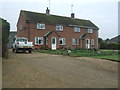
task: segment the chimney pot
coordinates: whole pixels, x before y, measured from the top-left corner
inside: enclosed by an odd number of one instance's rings
[[[47,6],[46,13],[48,16],[50,13],[50,11]]]
[[[71,13],[71,18],[75,18],[75,14],[73,13]]]

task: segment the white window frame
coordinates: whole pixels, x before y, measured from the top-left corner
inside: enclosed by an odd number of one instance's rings
[[[74,27],[74,32],[80,32],[80,27]]]
[[[63,25],[56,25],[56,30],[61,31],[63,31]]]
[[[21,25],[19,27],[21,31],[23,28],[23,26]]]
[[[45,29],[45,24],[39,23],[37,23],[37,29]]]
[[[35,45],[43,45],[43,41],[44,43],[43,38],[43,37],[35,37]],[[39,43],[39,40],[42,40],[42,43]],[[37,44],[37,40],[38,38],[38,42]]]
[[[94,45],[94,39],[91,39],[91,45]]]
[[[66,38],[59,38],[59,45],[66,45]],[[60,39],[62,42],[62,44],[60,44]]]
[[[78,45],[80,43],[78,41],[80,41],[76,38],[72,38],[72,45]],[[77,40],[77,43],[75,43],[76,41]],[[75,41],[74,42],[74,40],[75,40]]]
[[[93,33],[93,29],[88,29],[88,33]]]
[[[48,38],[46,38],[46,45],[48,45]]]

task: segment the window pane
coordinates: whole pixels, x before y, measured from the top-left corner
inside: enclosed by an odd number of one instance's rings
[[[56,30],[61,30],[62,31],[63,30],[63,26],[61,25],[57,25],[56,28]]]
[[[37,23],[37,29],[45,29],[45,24],[43,24]]]
[[[55,44],[55,38],[52,38],[52,44]]]
[[[40,45],[44,44],[43,43],[43,37],[36,37],[35,40],[35,44]]]
[[[93,29],[88,29],[88,33],[93,33]]]
[[[92,45],[94,45],[94,39],[91,40]]]
[[[80,32],[80,27],[74,27],[74,31],[76,32]]]
[[[61,45],[65,45],[65,38],[60,38],[59,41],[60,46]]]
[[[77,45],[78,43],[78,39],[74,39],[76,38],[72,39],[72,43],[73,45]]]

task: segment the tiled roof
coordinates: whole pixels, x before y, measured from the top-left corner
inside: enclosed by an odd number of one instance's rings
[[[49,15],[42,13],[33,12],[29,11],[21,10],[21,12],[23,12],[26,17],[27,21],[36,22],[50,24],[59,24],[73,26],[78,26],[82,27],[91,28],[100,29],[98,27],[89,20],[79,19],[74,18],[76,19],[74,19],[70,17],[61,16],[53,15],[49,14]]]

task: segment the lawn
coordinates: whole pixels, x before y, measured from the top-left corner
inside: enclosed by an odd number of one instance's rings
[[[118,58],[118,50],[113,50],[115,51],[111,50],[101,50],[97,51],[89,50],[72,50],[72,52],[70,54],[71,57],[87,57],[98,58],[105,59],[109,60],[120,61]],[[51,54],[64,55],[68,55],[67,50],[36,50],[33,52],[46,53]]]

